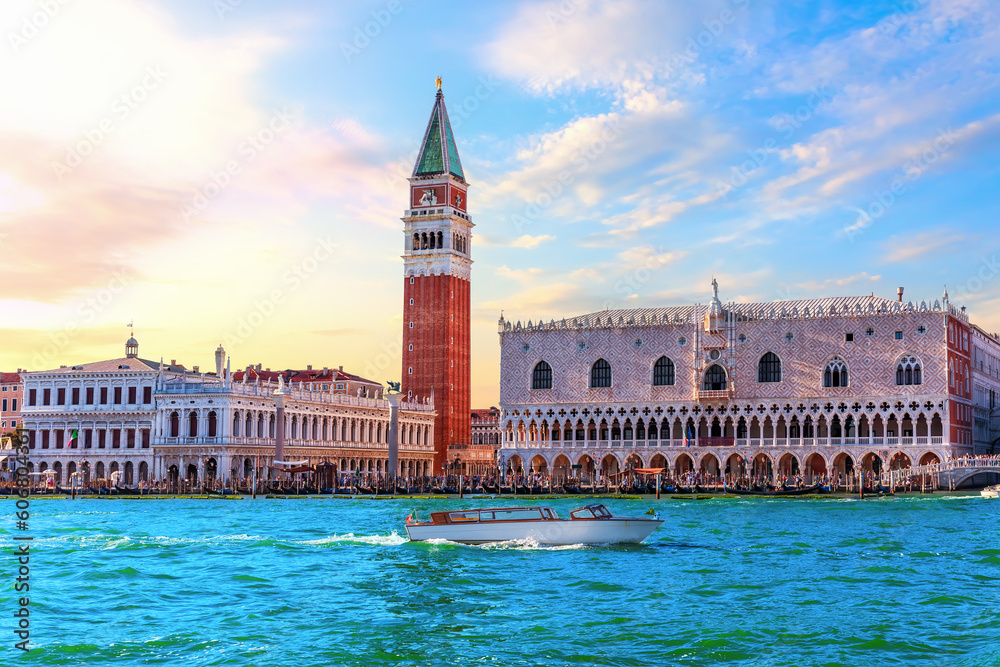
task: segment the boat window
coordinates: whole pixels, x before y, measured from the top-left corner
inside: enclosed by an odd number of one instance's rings
[[[538,508],[516,508],[517,509],[494,510],[494,520],[503,521],[541,520],[543,516]]]
[[[454,512],[450,513],[449,517],[452,522],[462,522],[479,521],[479,511],[471,511],[469,512]]]

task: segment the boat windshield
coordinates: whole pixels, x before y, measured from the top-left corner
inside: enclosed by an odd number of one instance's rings
[[[605,519],[612,518],[610,511],[602,504],[592,504],[571,512],[571,519]]]

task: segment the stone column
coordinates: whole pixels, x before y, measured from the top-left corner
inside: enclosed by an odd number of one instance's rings
[[[388,393],[386,397],[390,404],[390,421],[387,439],[388,447],[388,471],[390,479],[394,479],[399,472],[398,454],[399,444],[399,407],[401,399],[401,394],[393,392]]]
[[[283,378],[279,376],[279,384],[278,388],[273,394],[276,407],[276,417],[275,436],[274,461],[284,461],[285,422],[285,406],[284,402],[285,398],[289,393],[284,384]]]

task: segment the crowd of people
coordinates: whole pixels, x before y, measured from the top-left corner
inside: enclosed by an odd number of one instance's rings
[[[723,492],[727,489],[800,489],[817,485],[834,492],[856,492],[859,488],[878,489],[884,478],[873,470],[824,473],[819,475],[783,474],[772,476],[764,472],[708,474],[692,470],[676,473],[664,468],[658,476],[647,471],[638,472],[629,470],[616,474],[555,477],[543,471],[510,471],[504,475],[462,476],[454,475],[391,478],[383,473],[343,474],[319,480],[311,473],[298,473],[278,479],[237,480],[224,485],[221,479],[213,477],[204,482],[194,478],[149,479],[132,484],[121,479],[75,480],[76,493],[100,493],[148,495],[181,494],[310,494],[429,494],[486,493],[490,494],[655,493],[658,477],[662,493],[676,491]],[[1000,466],[1000,455],[968,455],[941,463],[940,468],[984,466]],[[30,473],[32,494],[65,492],[70,489],[59,487],[54,474]],[[928,487],[928,475],[899,475],[894,482],[894,490],[904,491],[923,490]],[[9,471],[0,480],[0,495],[9,495],[15,490],[15,484]]]

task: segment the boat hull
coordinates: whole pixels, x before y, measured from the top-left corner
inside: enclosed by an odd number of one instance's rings
[[[492,522],[469,524],[413,524],[405,527],[411,541],[442,540],[466,544],[481,544],[512,541],[531,541],[543,545],[563,546],[581,544],[607,544],[640,543],[662,524],[661,520],[649,519],[612,518],[597,520],[563,520]]]

